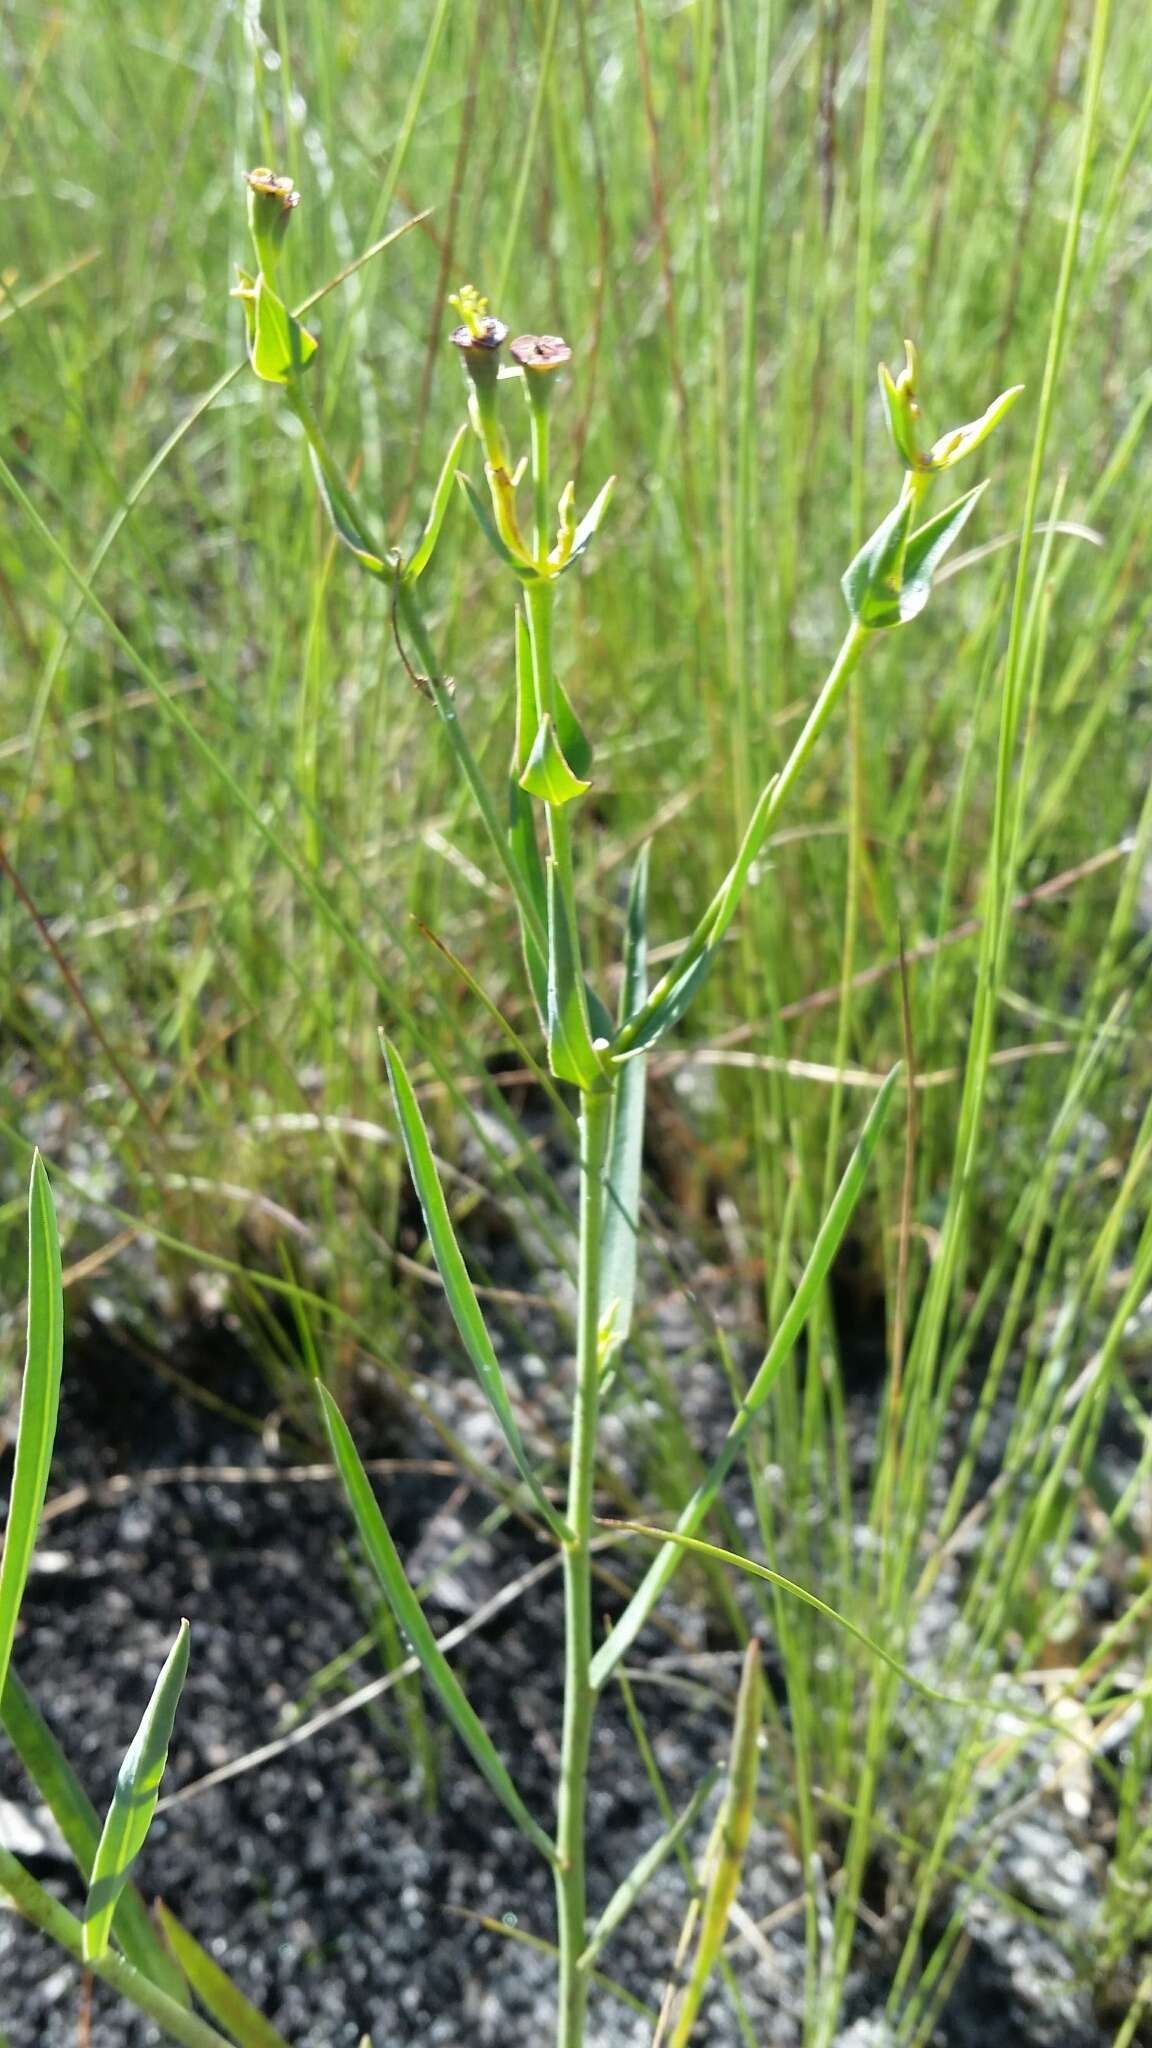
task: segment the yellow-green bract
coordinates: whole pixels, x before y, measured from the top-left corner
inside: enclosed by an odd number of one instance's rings
[[[85,1961],[99,1959],[107,1950],[115,1907],[132,1863],[145,1841],[153,1818],[166,1763],[174,1719],[188,1666],[190,1632],[188,1622],[182,1620],[177,1638],[163,1667],[135,1737],[123,1761],[95,1857],[85,1913],[83,1943]]]

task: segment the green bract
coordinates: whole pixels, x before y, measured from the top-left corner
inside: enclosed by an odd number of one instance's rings
[[[909,531],[917,496],[909,489],[853,561],[841,582],[852,620],[868,630],[880,630],[912,621],[927,605],[936,569],[968,521],[987,485],[981,483],[916,531]]]

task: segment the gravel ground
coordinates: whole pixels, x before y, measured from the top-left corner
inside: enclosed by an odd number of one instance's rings
[[[354,2048],[366,2032],[375,2048],[540,2045],[549,2039],[550,1963],[523,1946],[458,1917],[456,1907],[550,1936],[551,1886],[454,1743],[436,1729],[440,1792],[434,1811],[422,1807],[393,1702],[347,1716],[273,1762],[175,1805],[158,1818],[138,1873],[218,1955],[297,2048]],[[193,1660],[166,1782],[175,1792],[282,1731],[284,1711],[363,1628],[345,1549],[348,1519],[331,1483],[258,1479],[270,1456],[257,1436],[166,1385],[145,1365],[98,1334],[72,1346],[55,1470],[56,1490],[158,1467],[253,1467],[244,1484],[201,1478],[90,1500],[49,1521],[43,1537],[16,1660],[100,1807],[179,1614],[193,1622]],[[1105,2034],[1057,1939],[980,1904],[967,1909],[971,1948],[931,2041],[943,2048],[1105,2048]],[[532,1805],[546,1815],[560,1718],[561,1610],[556,1577],[545,1577],[461,1647],[456,1666]],[[415,1573],[433,1570],[471,1530],[469,1555],[442,1573],[428,1607],[438,1629],[451,1628],[543,1556],[515,1526],[477,1537],[483,1504],[447,1479],[405,1474],[380,1481],[395,1537]],[[97,1991],[89,2036],[81,2034],[78,1975],[19,1920],[0,1912],[0,2022],[13,2048],[137,2048],[160,2037]],[[755,1918],[782,1915],[770,1938],[771,1964],[745,1959],[741,1972],[749,2012],[764,2048],[796,2048],[803,1991],[802,1921],[785,1915],[801,1888],[801,1872],[784,1838],[765,1829],[754,1836],[742,1901]],[[642,1704],[673,1799],[679,1804],[726,1743],[731,1658],[685,1613],[683,1631],[714,1652],[707,1686],[645,1686]],[[654,1831],[652,1800],[621,1717],[608,1705],[594,1757],[592,1902],[601,1905]],[[996,1879],[1072,1926],[1092,1910],[1100,1874],[1058,1810],[1034,1809],[1005,1848]],[[658,2003],[683,1910],[682,1881],[672,1868],[606,1951],[602,1963],[639,1998]],[[894,2048],[881,2013],[894,1954],[882,1927],[862,1940],[837,2048]],[[21,1830],[30,1867],[74,1906],[80,1895],[10,1752],[0,1750],[0,1823]],[[224,1328],[199,1335],[177,1363],[217,1398],[253,1410],[263,1387]],[[604,1993],[596,1998],[588,2048],[642,2048],[652,2027]],[[355,1426],[366,1455],[414,1455],[432,1449],[368,1406]],[[701,2024],[700,2042],[726,2048],[740,2037],[721,1997]],[[349,1677],[357,1685],[380,1671],[371,1655]]]

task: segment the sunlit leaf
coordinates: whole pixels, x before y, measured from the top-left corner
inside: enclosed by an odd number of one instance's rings
[[[87,1961],[100,1958],[107,1949],[116,1906],[132,1864],[147,1838],[159,1795],[175,1717],[188,1666],[190,1635],[189,1624],[182,1620],[177,1637],[161,1671],[135,1737],[124,1758],[93,1863],[84,1922],[84,1954]]]
[[[34,1787],[52,1816],[85,1882],[90,1878],[101,1831],[100,1819],[56,1738],[10,1664],[0,1706],[0,1721]],[[159,1939],[140,1894],[129,1881],[116,1904],[112,1936],[128,1961],[171,1997],[187,2007],[190,1997],[182,1975]]]

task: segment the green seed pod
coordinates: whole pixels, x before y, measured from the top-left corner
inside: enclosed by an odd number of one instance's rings
[[[266,167],[257,167],[247,173],[249,226],[260,269],[270,278],[273,274],[292,214],[301,198],[290,177],[277,175]]]

